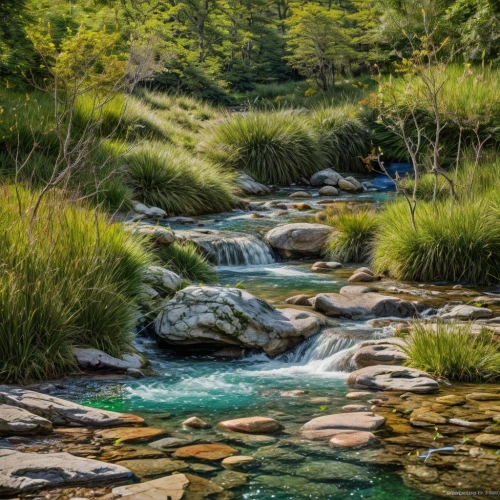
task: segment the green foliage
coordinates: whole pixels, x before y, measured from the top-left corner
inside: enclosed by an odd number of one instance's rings
[[[20,382],[57,376],[76,367],[71,350],[74,345],[98,348],[114,356],[132,351],[131,332],[135,324],[136,302],[142,288],[143,273],[150,261],[149,253],[143,244],[116,224],[110,224],[104,216],[81,205],[70,205],[58,195],[46,196],[34,221],[30,223],[29,215],[37,195],[22,188],[3,186],[0,201],[0,379],[4,382]]]
[[[336,231],[333,232],[326,245],[326,251],[329,258],[343,262],[367,262],[371,257],[373,250],[373,241],[377,227],[377,219],[372,209],[364,207],[351,209],[343,205],[343,209],[337,210],[335,213],[327,212],[327,218],[324,222],[335,227]]]
[[[360,159],[367,156],[370,150],[370,139],[367,127],[357,116],[357,110],[354,105],[332,108],[323,107],[313,112],[311,119],[313,127],[317,132],[320,147],[328,161],[328,166],[340,172],[351,172],[355,171],[367,173],[366,167]]]
[[[226,167],[241,171],[245,171],[261,182],[285,185],[295,182],[302,177],[309,178],[311,174],[325,167],[325,160],[318,146],[316,136],[309,128],[306,120],[300,114],[287,112],[259,112],[248,115],[237,115],[213,126],[202,148],[206,156]]]
[[[471,283],[496,283],[500,278],[500,227],[497,213],[488,202],[482,201],[461,204],[444,201],[436,205],[422,201],[418,203],[416,214],[416,229],[412,225],[406,201],[398,201],[387,206],[379,217],[379,226],[375,240],[374,265],[377,272],[385,272],[397,279],[415,281],[448,280],[454,282],[465,281]]]
[[[235,175],[225,169],[184,151],[158,143],[146,143],[133,150],[126,158],[127,168],[127,183],[133,191],[135,197],[147,205],[163,208],[170,215],[182,214],[189,215],[216,212],[230,211],[233,201],[232,186]]]
[[[471,382],[490,381],[500,377],[500,351],[497,343],[493,339],[491,333],[484,329],[479,333],[473,333],[471,327],[439,322],[435,326],[422,323],[415,323],[408,345],[404,350],[410,358],[409,365],[427,372],[436,377],[459,381]]]
[[[190,282],[201,282],[207,284],[212,284],[217,282],[217,273],[194,243],[189,242],[176,242],[170,245],[159,248],[157,252],[162,263],[166,267]]]

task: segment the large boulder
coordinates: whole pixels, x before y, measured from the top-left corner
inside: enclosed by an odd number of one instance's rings
[[[377,365],[363,368],[353,372],[349,376],[347,382],[349,386],[359,389],[373,389],[387,391],[397,391],[419,393],[431,393],[439,391],[439,385],[430,375],[423,371],[406,367],[396,366],[391,366]]]
[[[267,186],[255,181],[252,177],[245,173],[241,173],[236,179],[236,183],[239,188],[246,194],[251,195],[262,195],[270,193],[271,189]]]
[[[173,299],[167,302],[155,323],[156,333],[162,343],[177,346],[193,346],[216,348],[233,345],[248,349],[261,350],[272,356],[282,353],[303,339],[318,332],[322,323],[316,315],[291,309],[281,311],[243,290],[231,288],[203,286],[204,287],[190,286],[177,293]]]
[[[0,449],[0,496],[15,494],[43,488],[58,487],[66,487],[74,485],[103,483],[130,479],[134,476],[128,469],[122,466],[74,456],[68,453],[52,453],[48,454],[24,453],[8,449]]]
[[[417,316],[418,311],[414,303],[395,297],[382,295],[377,293],[361,293],[357,294],[339,293],[325,293],[317,295],[313,300],[314,306],[316,310],[324,313],[329,316],[341,316],[351,318],[386,317],[396,317],[401,318]]]
[[[141,418],[133,415],[125,414],[94,408],[84,406],[55,397],[23,389],[6,386],[0,386],[0,403],[21,408],[46,419],[50,421],[55,425],[76,425],[96,427],[106,427],[141,424],[145,421]]]
[[[335,186],[337,185],[339,180],[343,178],[341,175],[330,168],[328,168],[315,173],[311,176],[310,180],[311,186],[321,186],[324,184]]]
[[[46,419],[21,408],[8,405],[0,405],[0,436],[47,434],[52,431],[52,423]]]
[[[293,223],[276,227],[269,231],[265,236],[265,240],[282,255],[286,257],[291,257],[297,255],[308,255],[312,256],[321,254],[327,239],[333,230],[331,226],[321,224],[301,223]]]

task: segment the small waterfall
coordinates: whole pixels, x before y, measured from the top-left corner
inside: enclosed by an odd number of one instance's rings
[[[348,372],[357,368],[352,361],[352,355],[355,351],[358,344],[367,338],[354,335],[350,335],[345,333],[335,333],[330,331],[326,331],[308,339],[299,345],[293,352],[285,354],[282,358],[286,362],[300,365],[307,369],[307,373],[314,373],[318,374],[330,372]]]
[[[252,235],[237,235],[239,236],[225,238],[215,241],[210,242],[210,250],[214,260],[214,264],[222,266],[257,265],[272,264],[275,260],[272,250],[265,242]]]
[[[275,256],[271,247],[265,242],[254,235],[241,232],[210,230],[188,230],[186,231],[175,231],[176,238],[181,241],[191,241],[197,245],[204,253],[210,262],[217,266],[238,266],[261,265],[271,264],[275,262]]]

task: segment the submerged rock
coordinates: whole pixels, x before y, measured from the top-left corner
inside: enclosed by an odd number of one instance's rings
[[[253,349],[259,349],[272,356],[282,353],[293,346],[302,339],[318,332],[322,321],[315,315],[291,309],[277,310],[269,304],[240,289],[219,287],[199,287],[191,286],[184,289],[167,303],[155,322],[156,332],[161,341],[169,345],[184,346],[197,345],[207,347],[217,347],[229,345]]]
[[[293,199],[302,198],[312,198],[312,194],[306,191],[296,191],[289,195],[289,198]]]
[[[342,316],[350,318],[389,317],[400,317],[398,318],[417,316],[418,312],[415,304],[409,301],[403,300],[396,297],[382,295],[377,293],[362,293],[358,294],[334,293],[325,293],[317,295],[314,299],[314,308],[318,311],[323,312],[329,316]]]
[[[377,442],[377,439],[373,433],[365,431],[359,431],[350,433],[338,434],[332,437],[329,442],[329,445],[334,448],[357,448],[374,444]]]
[[[179,473],[146,482],[113,488],[112,493],[117,497],[129,498],[132,500],[149,500],[166,499],[170,500],[193,499],[201,499],[207,497],[217,499],[219,494],[223,493],[223,488],[206,479],[188,474],[182,473]]]
[[[77,457],[67,453],[51,453],[47,454],[23,453],[6,449],[0,449],[0,495],[13,494],[44,488],[55,487],[65,487],[76,484],[107,482],[129,479],[133,476],[130,470],[120,465],[106,463],[95,460]]]
[[[221,422],[218,425],[220,428],[237,432],[253,434],[259,434],[276,433],[281,431],[283,427],[279,422],[271,418],[256,416],[230,420]]]
[[[111,429],[107,429],[100,432],[99,435],[102,439],[114,442],[125,443],[134,442],[149,441],[165,434],[165,430],[149,427],[131,427],[125,428],[121,428]]]
[[[339,193],[337,189],[333,186],[329,185],[325,186],[323,186],[319,191],[319,195],[322,196],[335,196],[339,195]]]
[[[238,469],[245,470],[254,468],[260,466],[260,462],[258,460],[251,456],[240,455],[236,455],[223,459],[221,463],[224,468],[231,469]]]
[[[366,272],[356,272],[347,280],[350,282],[372,282],[377,280],[378,278],[372,274],[370,274]]]
[[[312,273],[313,272],[323,272],[332,271],[339,268],[342,268],[342,264],[338,262],[316,262],[311,268]]]
[[[368,388],[373,389],[389,391],[395,391],[419,393],[431,393],[439,391],[439,384],[428,374],[420,370],[405,367],[377,365],[368,367],[352,372],[349,376],[347,382],[351,387],[362,389]]]
[[[27,390],[5,386],[0,386],[0,403],[15,406],[26,410],[49,420],[55,425],[75,425],[101,427],[106,427],[132,425],[142,424],[145,420],[134,415],[120,413],[94,408],[84,406],[55,397]]]
[[[52,431],[52,423],[48,420],[32,413],[24,409],[8,405],[0,405],[0,436],[23,435],[48,434]]]
[[[205,429],[210,427],[210,425],[206,422],[195,416],[193,416],[184,421],[182,424],[184,426],[196,429]]]
[[[173,455],[176,458],[193,458],[201,460],[220,460],[231,456],[239,452],[235,449],[223,444],[196,444],[177,449]]]
[[[285,303],[293,305],[306,306],[310,306],[309,301],[312,297],[313,296],[302,294],[298,295],[297,295],[287,298],[285,301]]]
[[[121,461],[120,464],[133,472],[137,476],[141,478],[154,478],[165,474],[188,469],[189,465],[184,461],[167,458],[152,458],[127,460]]]
[[[333,231],[333,227],[322,224],[299,223],[293,223],[276,227],[269,231],[265,236],[265,240],[274,248],[286,257],[291,257],[295,255],[318,255],[322,253],[325,244],[328,237]]]

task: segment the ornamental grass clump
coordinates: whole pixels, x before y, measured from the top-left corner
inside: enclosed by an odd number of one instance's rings
[[[439,322],[433,326],[423,323],[415,324],[407,346],[404,350],[409,357],[408,365],[422,370],[436,377],[459,381],[475,382],[486,381],[491,381],[500,377],[500,346],[493,338],[492,333],[485,329],[478,333],[473,333],[470,325],[462,326],[452,323]]]
[[[313,112],[311,116],[312,126],[318,135],[319,145],[328,162],[328,166],[340,172],[367,172],[367,169],[361,159],[369,155],[370,149],[370,137],[368,128],[358,117],[357,108],[352,105],[345,105],[338,108],[322,107]]]
[[[343,262],[366,262],[370,259],[373,249],[373,241],[377,225],[377,219],[373,209],[367,208],[356,209],[352,210],[347,207],[343,210],[339,211],[327,219],[325,222],[335,227],[336,231],[333,232],[326,245],[326,251],[329,258]]]
[[[192,215],[228,211],[232,208],[235,173],[209,162],[180,149],[159,143],[146,143],[130,152],[126,159],[127,167],[127,182],[137,199],[149,206],[154,206],[162,208],[170,215]]]
[[[35,217],[30,216],[37,194],[18,186],[14,187],[2,186],[0,196],[0,382],[22,382],[58,376],[75,368],[72,347],[82,346],[100,349],[116,357],[133,350],[131,333],[136,321],[136,303],[142,289],[143,275],[150,262],[150,254],[144,243],[125,231],[117,224],[111,224],[104,215],[83,205],[70,204],[56,193],[46,195]]]
[[[413,227],[406,202],[400,201],[388,205],[379,216],[379,225],[376,233],[373,266],[378,273],[386,273],[399,280],[418,281],[428,281],[443,280],[454,282],[464,281],[473,284],[482,284],[497,283],[500,279],[500,227],[498,211],[487,201],[482,200],[468,203],[440,202],[436,204],[420,201],[417,206],[415,217],[415,227]]]
[[[210,284],[216,283],[218,277],[216,271],[207,260],[194,243],[188,241],[186,242],[176,242],[170,245],[161,247],[158,251],[158,255],[163,265],[183,278],[188,281],[197,283]]]
[[[326,166],[325,158],[318,145],[316,135],[310,128],[305,118],[299,114],[291,112],[258,112],[249,114],[232,116],[223,122],[213,125],[202,148],[207,157],[224,166],[239,171],[244,171],[260,182],[281,185],[288,185],[304,178],[308,178],[315,172],[320,170]]]

